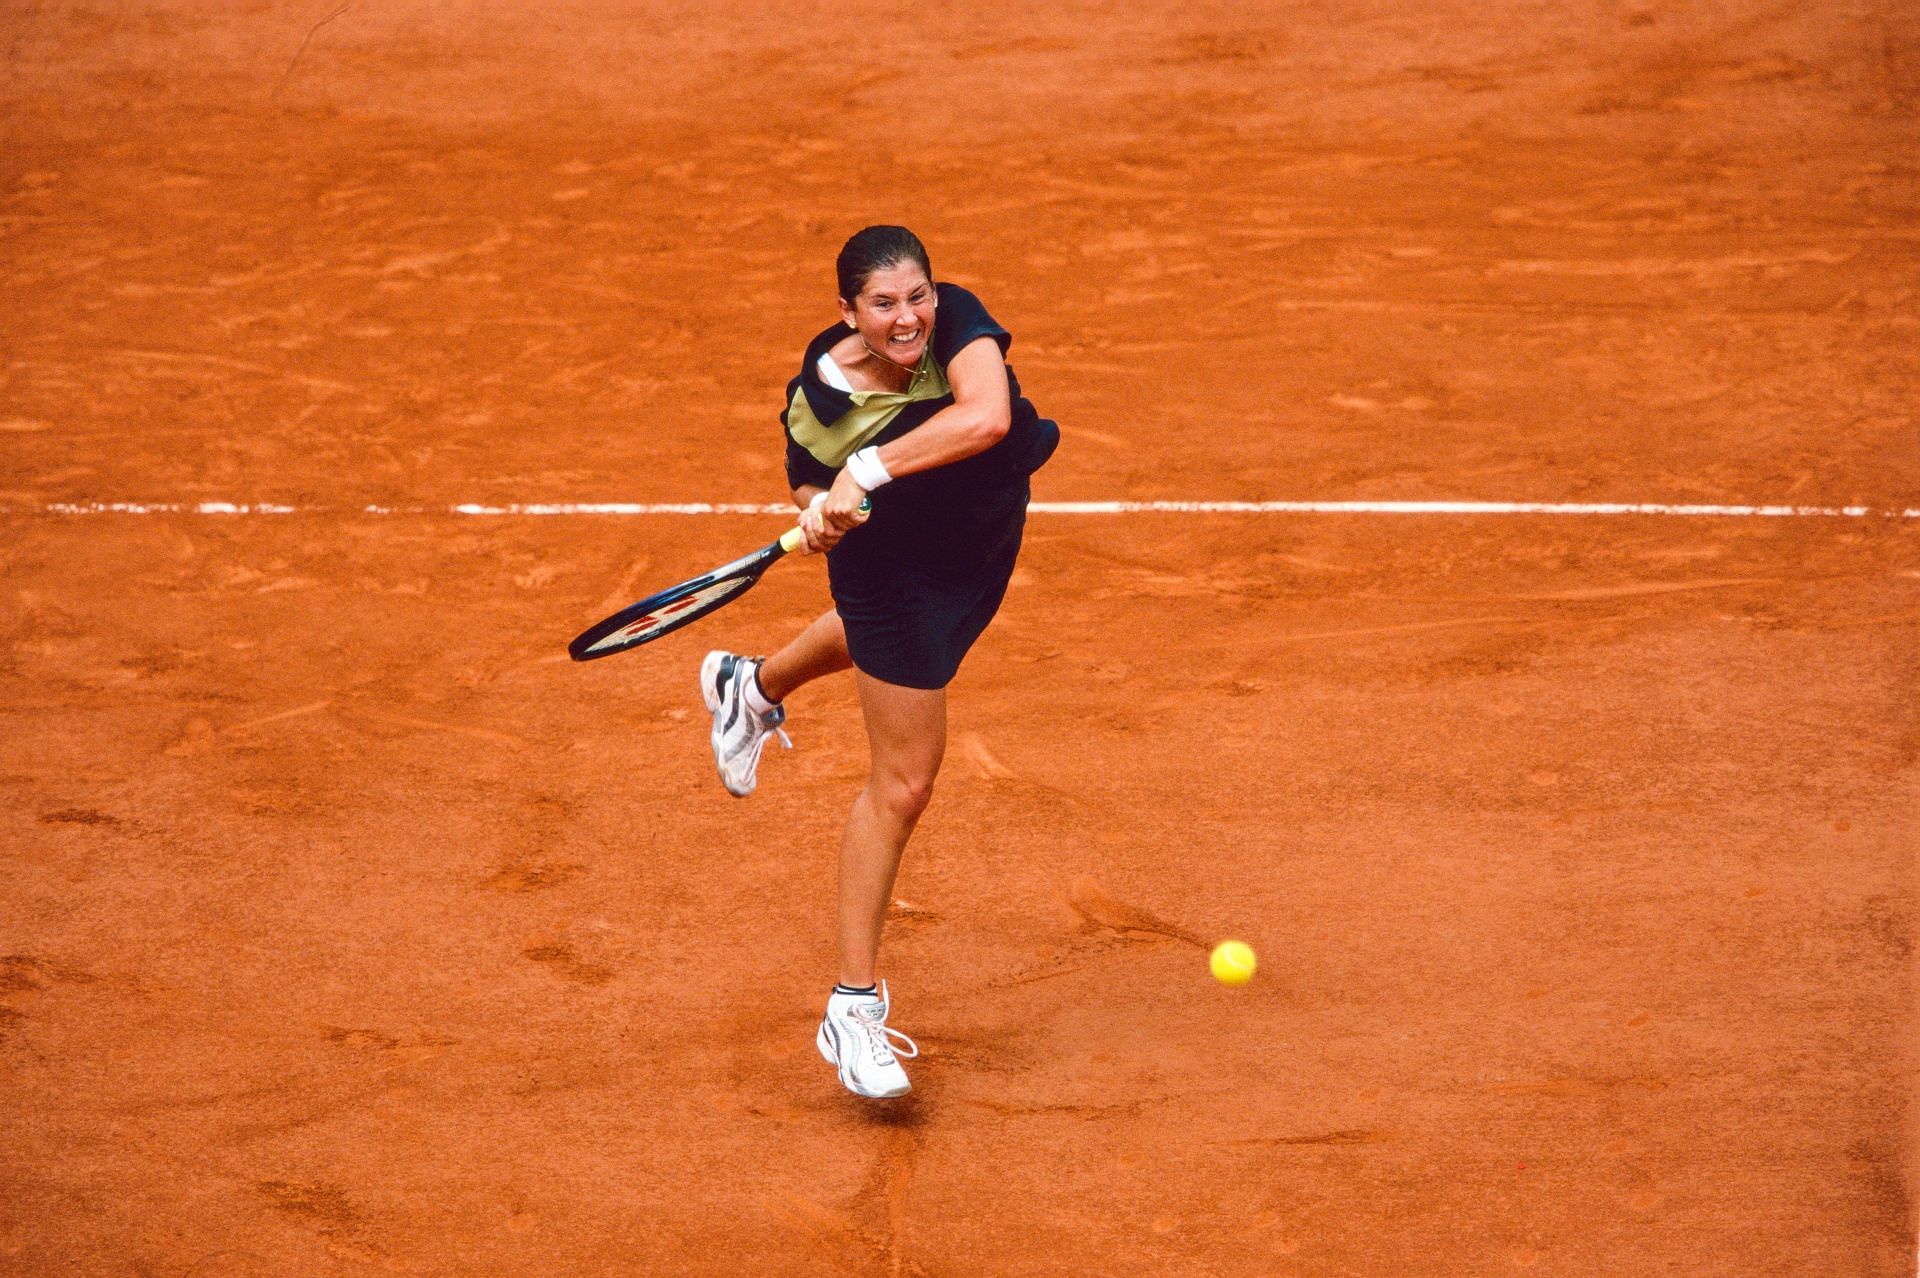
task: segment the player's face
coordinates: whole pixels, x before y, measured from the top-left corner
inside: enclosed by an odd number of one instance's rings
[[[917,262],[907,261],[873,271],[850,307],[846,298],[841,301],[843,318],[857,329],[870,349],[889,361],[909,369],[917,365],[932,333],[936,298],[935,287]]]

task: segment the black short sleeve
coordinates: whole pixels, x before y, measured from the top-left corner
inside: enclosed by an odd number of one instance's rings
[[[934,325],[933,354],[943,368],[962,350],[980,337],[993,337],[1004,358],[1011,345],[1011,335],[993,319],[979,299],[968,290],[950,283],[937,284],[938,307]]]
[[[795,490],[808,485],[831,487],[838,473],[836,469],[821,462],[795,441],[789,431],[785,439],[785,468],[790,488]],[[789,396],[793,394],[798,384],[798,378],[789,387]],[[781,413],[782,427],[786,427],[786,412]]]

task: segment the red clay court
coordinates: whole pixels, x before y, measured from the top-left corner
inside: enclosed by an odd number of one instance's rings
[[[851,5],[178,3],[0,8],[0,714],[0,1274],[161,1278],[590,1275],[1828,1275],[1915,1273],[1915,858],[1920,814],[1920,32],[1908,7],[1642,3]],[[826,605],[818,561],[783,563],[739,605],[644,650],[575,666],[566,639],[611,608],[772,539],[773,514],[458,514],[456,507],[781,503],[781,396],[805,340],[834,317],[832,254],[853,229],[902,222],[1016,334],[1010,361],[1066,442],[1037,480],[1027,551],[1006,606],[954,684],[947,770],[903,867],[882,967],[922,1055],[903,1103],[849,1097],[811,1046],[832,959],[834,838],[866,763],[852,685],[807,689],[749,801],[715,782],[693,675],[707,647],[770,650]],[[1385,502],[1819,507],[1818,513],[1399,514]],[[1063,502],[1360,502],[1345,510],[1059,513]],[[1231,935],[1257,948],[1260,974],[1240,990],[1210,980],[1203,947]]]

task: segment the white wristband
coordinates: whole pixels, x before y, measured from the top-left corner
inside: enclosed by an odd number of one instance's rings
[[[867,492],[871,492],[888,483],[892,478],[879,458],[877,448],[869,447],[854,453],[847,459],[846,469],[853,477],[856,484]]]

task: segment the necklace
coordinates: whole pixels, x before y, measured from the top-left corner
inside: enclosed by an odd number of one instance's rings
[[[898,370],[902,367],[873,348],[867,341],[864,334],[860,334],[860,339],[863,346],[869,354],[884,365]],[[892,393],[904,393],[910,390],[919,375],[919,369],[917,364],[913,369],[902,369],[907,375],[907,383],[900,391]]]

